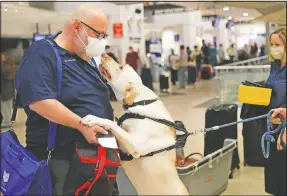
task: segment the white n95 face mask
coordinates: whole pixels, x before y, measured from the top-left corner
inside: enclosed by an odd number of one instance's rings
[[[279,60],[281,60],[283,57],[285,53],[284,51],[284,47],[271,47],[270,49],[270,53],[273,58]]]
[[[79,36],[77,33],[77,35],[80,40],[85,46],[85,49],[87,56],[91,57],[90,58],[99,56],[100,55],[105,52],[105,41],[104,39],[100,39],[91,37],[89,37],[84,27],[84,30],[86,34],[88,41],[88,45],[85,45],[83,41],[82,40]]]

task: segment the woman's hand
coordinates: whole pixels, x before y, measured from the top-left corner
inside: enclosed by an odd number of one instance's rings
[[[283,150],[283,147],[280,145],[281,141],[280,136],[279,134],[277,141],[277,150]],[[286,145],[286,128],[283,135],[283,141]]]
[[[283,118],[285,121],[286,119],[286,109],[284,108],[278,108],[277,110],[276,108],[270,118],[270,122],[273,124],[281,124],[281,122],[279,118],[277,117],[279,113]]]

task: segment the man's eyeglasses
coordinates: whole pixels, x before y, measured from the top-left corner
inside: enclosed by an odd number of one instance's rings
[[[90,29],[97,34],[98,37],[96,38],[100,39],[104,39],[108,37],[108,34],[104,33],[102,33],[96,30],[90,26],[85,23],[81,21],[80,22]]]

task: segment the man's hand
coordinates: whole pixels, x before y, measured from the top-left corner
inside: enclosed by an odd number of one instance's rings
[[[284,108],[278,108],[277,110],[276,108],[270,118],[270,122],[273,124],[281,124],[281,122],[279,118],[277,117],[279,113],[283,118],[285,121],[286,119],[286,109]]]
[[[279,134],[277,141],[277,150],[283,150],[283,147],[280,145],[281,143],[280,135]],[[283,141],[286,145],[286,128],[283,135]]]
[[[81,123],[90,127],[91,126],[97,125],[106,129],[107,130],[113,129],[116,124],[115,122],[107,119],[100,118],[96,116],[92,115],[89,115],[85,116],[85,117],[81,119]]]
[[[96,136],[97,133],[100,133],[105,135],[109,133],[102,128],[96,125],[90,127],[88,126],[83,125],[81,129],[82,130],[79,130],[83,135],[87,141],[88,143],[93,144],[99,144],[99,143]]]

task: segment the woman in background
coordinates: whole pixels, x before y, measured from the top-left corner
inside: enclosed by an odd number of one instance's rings
[[[180,48],[180,55],[178,71],[178,77],[179,87],[180,89],[184,89],[185,87],[186,80],[185,76],[185,72],[188,62],[188,58],[186,50],[184,46],[185,45],[181,45]]]
[[[269,42],[270,51],[269,58],[271,62],[271,69],[270,74],[267,80],[267,84],[272,90],[272,94],[270,106],[270,109],[281,108],[279,107],[286,108],[286,27],[282,27],[275,31],[270,35]],[[273,142],[275,143],[270,143],[270,157],[266,160],[265,169],[265,191],[273,195],[286,195],[286,152],[277,148],[277,142]],[[278,141],[279,132],[274,135],[276,141]]]

